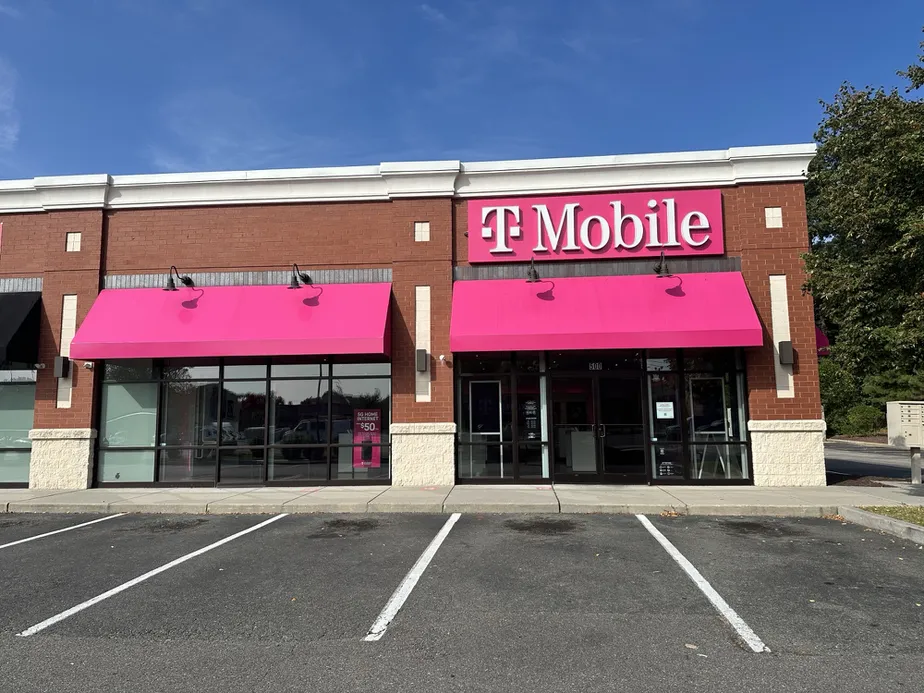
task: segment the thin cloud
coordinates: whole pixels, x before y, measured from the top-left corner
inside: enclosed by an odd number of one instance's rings
[[[22,12],[18,9],[9,5],[5,4],[0,4],[0,14],[16,19],[20,18],[22,16]]]
[[[0,151],[9,152],[14,149],[19,139],[20,125],[19,114],[15,107],[15,98],[18,76],[16,70],[5,60],[0,57]]]
[[[449,24],[450,20],[444,13],[428,4],[424,3],[419,6],[419,10],[429,19],[439,24]]]
[[[163,140],[149,145],[147,154],[152,165],[158,170],[172,172],[200,170],[236,170],[313,165],[319,160],[329,161],[336,148],[336,142],[331,139],[294,132],[269,114],[256,99],[237,93],[230,89],[216,87],[178,93],[160,109],[166,135]]]

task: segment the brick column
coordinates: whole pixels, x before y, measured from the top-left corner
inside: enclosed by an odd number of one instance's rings
[[[396,240],[395,260],[393,264],[392,349],[392,480],[394,485],[445,485],[454,483],[455,472],[454,451],[453,376],[449,346],[449,328],[452,286],[452,209],[450,199],[402,200],[393,203],[393,228]],[[416,365],[417,336],[427,327],[418,321],[417,305],[423,295],[429,298],[429,354],[428,373],[418,377]],[[414,241],[414,223],[429,222],[429,241]],[[422,293],[417,287],[429,287]],[[429,393],[425,385],[429,377]]]
[[[99,292],[102,248],[103,214],[101,210],[84,211],[51,212],[44,215],[43,241],[46,270],[43,275],[42,318],[39,347],[40,360],[47,368],[38,371],[33,430],[30,434],[33,444],[30,472],[30,488],[87,488],[92,480],[96,431],[94,404],[96,371],[84,369],[82,362],[71,362],[70,392],[68,397],[66,385],[53,376],[53,361],[62,351],[62,318],[66,295],[76,297],[76,324],[78,328]],[[66,252],[66,233],[80,233],[80,251]]]
[[[802,256],[809,248],[804,189],[801,183],[744,185],[724,191],[727,252],[742,257],[742,273],[764,329],[763,347],[746,350],[749,422],[755,485],[825,485],[823,444],[825,427],[821,410],[812,297],[801,290],[806,278]],[[791,384],[786,383],[786,369],[780,367],[775,343],[770,276],[785,277],[785,294],[776,306],[778,314],[788,312],[790,337],[795,354]],[[767,207],[782,209],[782,228],[767,228],[766,212]]]

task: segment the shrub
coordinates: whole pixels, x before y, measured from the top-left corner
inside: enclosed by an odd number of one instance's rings
[[[843,430],[841,432],[845,434],[862,436],[878,433],[885,425],[885,416],[883,411],[878,407],[867,405],[856,405],[848,410],[842,422]]]
[[[828,436],[846,432],[846,418],[849,411],[861,398],[859,383],[852,373],[831,358],[821,358],[819,365],[819,373],[822,403],[826,420],[828,424]]]

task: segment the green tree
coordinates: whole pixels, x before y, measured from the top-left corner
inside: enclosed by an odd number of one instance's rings
[[[890,372],[915,378],[924,371],[924,131],[924,100],[905,96],[924,86],[924,52],[914,64],[899,74],[909,82],[905,91],[868,87],[859,89],[845,83],[830,103],[822,102],[825,114],[816,134],[818,153],[809,168],[806,196],[812,250],[805,258],[810,277],[807,286],[815,300],[819,322],[832,338],[832,356],[838,367],[863,384],[868,404],[878,404],[890,398],[889,384],[907,393],[909,383],[896,376],[882,377]],[[823,400],[827,409],[836,403]]]

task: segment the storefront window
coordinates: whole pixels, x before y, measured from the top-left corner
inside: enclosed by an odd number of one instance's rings
[[[390,477],[389,437],[391,384],[389,363],[334,364],[314,364],[253,362],[237,363],[111,362],[104,364],[98,480],[102,483],[146,482],[259,484],[269,482],[386,479]]]
[[[650,352],[647,357],[650,403],[650,425],[652,441],[652,471],[654,479],[725,480],[748,478],[745,400],[746,396],[742,353],[735,349],[712,349]]]
[[[650,373],[648,377],[649,385],[649,400],[651,404],[650,431],[653,474],[653,478],[683,478],[684,472],[682,441],[683,441],[682,412],[680,393],[680,375],[673,373]]]
[[[386,378],[350,378],[338,377],[340,370],[336,364],[333,369],[333,392],[331,398],[331,411],[332,447],[332,477],[339,479],[357,479],[380,478],[383,473],[387,476],[388,463],[389,423],[387,413],[390,408],[390,381]],[[345,370],[358,373],[380,370],[366,367]]]
[[[461,423],[458,437],[460,446],[460,455],[464,462],[458,466],[460,478],[513,478],[513,458],[511,447],[502,443],[512,440],[513,430],[510,377],[465,376],[461,379],[460,404]]]
[[[175,482],[207,481],[214,478],[217,459],[216,445],[231,443],[234,437],[232,429],[221,424],[219,418],[220,385],[218,381],[196,381],[189,379],[194,375],[209,375],[212,371],[207,369],[171,367],[165,370],[165,377],[170,377],[162,384],[162,400],[160,444],[169,448],[159,456],[159,478],[164,481]]]
[[[459,480],[515,480],[519,479],[602,480],[645,479],[682,482],[744,480],[749,476],[744,355],[740,349],[662,349],[645,351],[575,351],[498,354],[460,354],[456,356],[457,476]]]
[[[496,354],[492,353],[486,354],[472,353],[459,356],[456,366],[456,372],[466,374],[495,373],[509,373],[513,368],[513,358],[511,354]]]
[[[0,484],[27,484],[29,479],[29,466],[31,451],[31,442],[29,432],[33,425],[35,394],[35,370],[0,370]]]
[[[457,476],[461,479],[479,480],[504,479],[508,480],[549,478],[548,425],[545,394],[544,355],[524,352],[515,354],[463,355],[456,361],[457,383]]]

